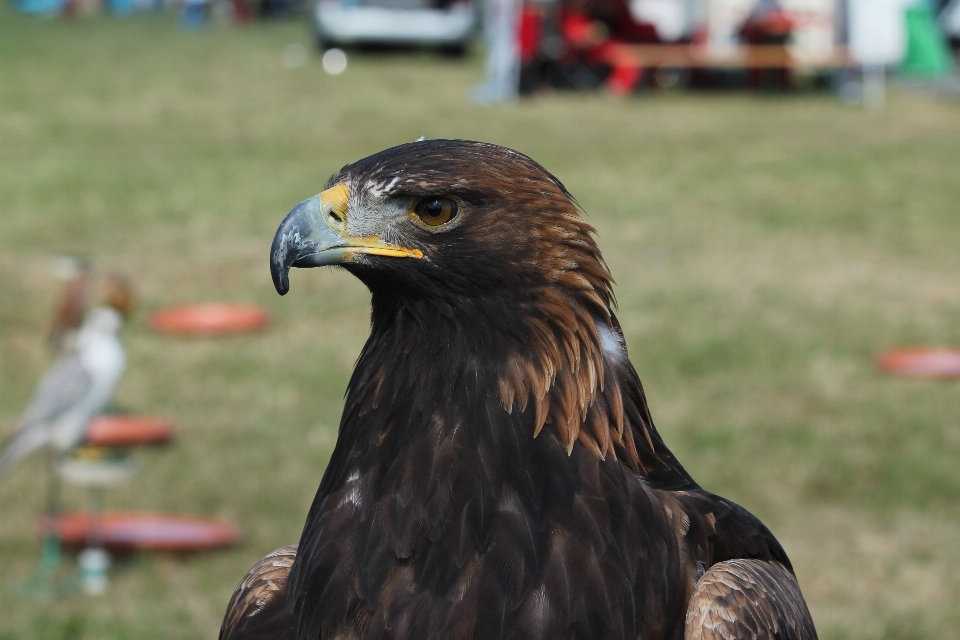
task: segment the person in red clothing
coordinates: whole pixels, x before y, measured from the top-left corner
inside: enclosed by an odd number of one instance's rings
[[[548,5],[528,3],[523,6],[518,33],[518,38],[521,61],[521,94],[528,94],[545,85],[561,88],[590,89],[600,86],[617,95],[625,95],[638,88],[643,78],[643,68],[633,59],[618,54],[618,45],[655,43],[661,42],[652,24],[637,22],[631,14],[626,0],[568,0],[554,7]]]
[[[777,0],[761,0],[744,23],[739,32],[740,39],[746,45],[785,45],[789,43],[795,26],[794,21],[788,13],[782,8]],[[771,83],[777,88],[785,90],[793,87],[793,76],[791,70],[787,68],[766,69],[750,67],[747,74],[747,85],[754,89],[759,89]]]

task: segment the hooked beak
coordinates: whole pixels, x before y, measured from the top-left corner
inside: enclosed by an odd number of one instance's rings
[[[289,268],[294,267],[306,268],[349,263],[357,253],[393,257],[406,257],[423,258],[422,251],[387,244],[374,237],[355,238],[348,235],[346,228],[348,197],[348,186],[342,183],[300,203],[290,211],[281,223],[273,239],[271,251],[271,275],[277,292],[282,296],[289,291]]]

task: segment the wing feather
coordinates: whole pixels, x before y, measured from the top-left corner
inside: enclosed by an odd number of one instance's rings
[[[90,391],[93,382],[91,374],[84,366],[77,352],[71,352],[58,359],[42,378],[18,424],[18,429],[0,445],[0,477],[4,476],[22,459],[34,451],[47,445],[52,435],[53,423],[67,412],[79,405]]]
[[[716,564],[708,570],[698,582],[689,603],[686,616],[685,640],[816,640],[818,636],[795,576],[783,565],[778,562],[755,560],[732,560]]]
[[[286,586],[289,574],[297,553],[297,545],[291,545],[272,552],[259,561],[246,575],[236,589],[229,603],[219,636],[220,640],[293,640],[295,636],[292,607],[287,602]]]
[[[84,366],[78,352],[71,352],[58,359],[42,378],[29,404],[23,414],[20,423],[26,429],[38,424],[48,424],[78,404],[88,392],[92,383],[92,376]]]

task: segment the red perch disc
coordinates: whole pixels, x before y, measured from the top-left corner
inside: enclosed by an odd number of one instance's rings
[[[116,553],[128,553],[137,551],[190,552],[216,549],[233,545],[239,540],[239,533],[233,525],[216,520],[188,515],[153,513],[135,513],[107,512],[102,515],[100,533],[104,546],[110,551]],[[90,538],[93,521],[89,513],[68,512],[59,516],[57,529],[61,543],[66,547],[79,548],[85,546]]]
[[[269,323],[270,315],[264,308],[253,305],[229,303],[204,303],[200,304],[172,307],[156,311],[149,318],[148,325],[154,332],[187,336],[212,336],[233,334],[257,331],[263,329]]]
[[[878,367],[885,372],[905,376],[944,379],[960,377],[960,349],[954,348],[929,348],[907,348],[888,351],[882,354],[878,359]]]
[[[128,415],[100,415],[93,419],[87,429],[85,443],[92,446],[118,448],[163,444],[169,442],[175,435],[174,428],[170,422],[164,419],[150,416]]]

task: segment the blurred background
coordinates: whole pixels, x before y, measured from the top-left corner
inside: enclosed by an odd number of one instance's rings
[[[335,441],[344,388],[368,330],[369,295],[358,281],[335,270],[293,271],[292,293],[281,300],[271,285],[267,262],[270,240],[284,214],[347,162],[420,136],[479,139],[513,147],[535,158],[564,182],[586,210],[617,283],[620,319],[662,437],[703,487],[739,502],[766,522],[790,554],[822,639],[960,639],[960,380],[892,375],[876,366],[885,350],[906,347],[960,348],[960,98],[956,65],[960,2],[673,0],[454,3],[401,0],[246,1],[18,0],[0,7],[0,434],[11,434],[37,383],[58,356],[46,342],[66,289],[54,272],[64,257],[126,274],[138,301],[121,334],[128,366],[106,412],[160,416],[176,430],[164,447],[138,447],[136,473],[101,492],[108,512],[188,513],[234,526],[240,541],[216,551],[115,553],[105,593],[95,597],[68,585],[79,570],[74,553],[65,553],[49,589],[25,589],[41,558],[47,478],[43,455],[28,456],[0,482],[0,639],[195,639],[215,637],[229,597],[244,572],[268,551],[296,541]],[[218,336],[163,332],[156,311],[206,301],[252,305],[268,314],[252,331]],[[88,490],[67,482],[60,493],[64,510],[87,509]]]

